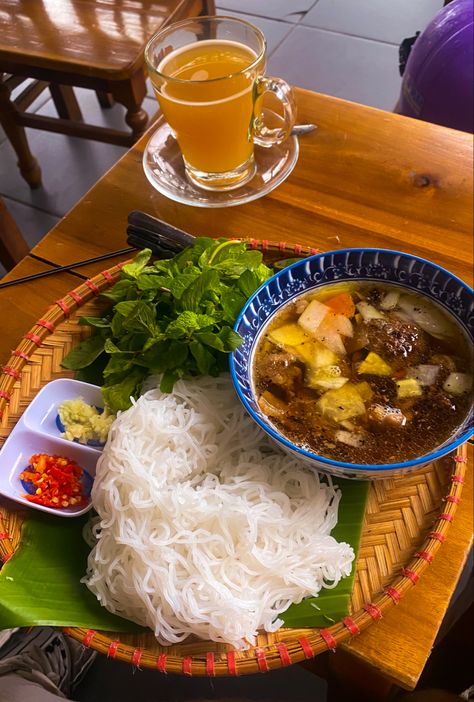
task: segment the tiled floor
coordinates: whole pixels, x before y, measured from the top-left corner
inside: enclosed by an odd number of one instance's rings
[[[443,0],[390,0],[291,0],[217,0],[218,13],[241,17],[259,26],[267,37],[269,56],[268,72],[283,77],[292,84],[391,111],[397,100],[401,80],[398,73],[398,46],[402,39],[422,29],[443,4]],[[34,245],[80,198],[95,182],[124,152],[124,148],[28,129],[31,149],[38,159],[43,172],[43,187],[34,191],[30,190],[19,174],[14,153],[0,128],[0,191],[30,245]],[[123,108],[117,105],[112,110],[100,110],[94,95],[83,89],[76,92],[87,121],[119,128],[123,126]],[[54,106],[46,91],[35,103],[34,110],[45,115],[54,115]],[[144,106],[150,114],[157,108],[151,90]],[[4,273],[0,265],[0,277]]]
[[[218,14],[238,15],[262,28],[267,38],[269,50],[269,72],[280,76],[297,85],[387,110],[393,109],[400,89],[398,70],[398,46],[402,39],[422,29],[444,3],[440,0],[300,0],[218,0]],[[31,149],[40,162],[43,174],[43,187],[31,191],[18,173],[15,156],[0,128],[0,192],[30,245],[34,245],[83,195],[124,152],[123,148],[28,129]],[[239,697],[249,700],[302,701],[323,702],[326,694],[325,682],[298,667],[275,672],[270,676],[253,676],[237,680],[196,680],[159,676],[149,671],[133,674],[131,668],[101,657],[77,694],[83,702],[127,701],[133,698],[139,702],[156,701],[181,702],[185,700],[234,698]],[[123,126],[123,108],[116,106],[110,110],[100,110],[93,94],[82,90],[77,93],[86,120],[119,128]],[[52,115],[55,108],[45,92],[34,105],[35,112]],[[144,105],[150,114],[155,113],[156,105],[151,92]]]

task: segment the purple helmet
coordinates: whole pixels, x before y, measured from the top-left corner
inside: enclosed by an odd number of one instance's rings
[[[473,25],[474,5],[473,0],[454,0],[438,12],[413,45],[405,69],[400,97],[395,112],[468,132],[474,132],[473,98],[474,76],[474,65],[473,48],[474,44]]]

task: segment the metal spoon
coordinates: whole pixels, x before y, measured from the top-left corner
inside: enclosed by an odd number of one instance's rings
[[[295,125],[292,130],[290,134],[299,136],[310,133],[315,130],[317,129],[317,125],[310,123],[306,124]]]

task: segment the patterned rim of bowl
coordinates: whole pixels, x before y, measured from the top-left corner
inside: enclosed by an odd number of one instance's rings
[[[238,395],[245,408],[261,428],[287,449],[307,459],[317,462],[343,477],[385,476],[410,470],[440,458],[466,441],[472,434],[472,407],[458,431],[459,435],[453,439],[448,439],[434,451],[411,460],[387,464],[359,464],[333,460],[295,445],[279,433],[257,410],[250,374],[256,342],[269,320],[282,306],[302,293],[319,286],[356,278],[365,280],[384,281],[422,293],[434,300],[455,318],[471,341],[474,335],[474,310],[473,291],[466,283],[446,269],[421,257],[394,250],[370,248],[352,248],[331,251],[315,255],[301,260],[280,271],[262,284],[247,302],[236,321],[234,328],[244,339],[243,344],[231,354],[230,363],[232,379]],[[381,260],[386,257],[392,262],[390,268]],[[466,297],[466,304],[462,301],[461,296]],[[411,284],[406,281],[411,275]]]

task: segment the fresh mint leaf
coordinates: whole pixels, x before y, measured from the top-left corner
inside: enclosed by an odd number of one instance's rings
[[[105,353],[101,353],[92,363],[84,368],[77,371],[74,377],[78,380],[99,386],[102,386],[104,382],[104,370],[109,360],[109,356]]]
[[[184,273],[177,277],[173,278],[169,280],[169,290],[176,300],[179,300],[188,287],[199,277],[200,273],[198,272],[194,272],[190,273]]]
[[[193,246],[187,248],[171,259],[160,260],[149,266],[150,253],[147,249],[139,253],[134,260],[125,266],[120,279],[105,295],[115,306],[102,317],[85,317],[82,321],[94,327],[94,335],[72,351],[64,361],[65,367],[91,369],[100,362],[101,373],[105,374],[104,400],[115,409],[124,409],[130,405],[130,396],[139,392],[144,378],[151,373],[162,374],[162,389],[170,390],[177,378],[207,374],[215,375],[228,369],[228,353],[238,347],[242,341],[232,328],[236,318],[248,298],[272,272],[263,264],[261,251],[248,251],[245,242],[198,237]]]
[[[246,250],[246,243],[236,240],[227,240],[219,240],[215,246],[211,249],[209,258],[207,263],[217,268],[226,261],[233,260]]]
[[[228,277],[231,277],[235,278],[241,276],[244,271],[257,269],[261,262],[261,253],[257,251],[247,251],[245,252],[240,252],[236,255],[232,255],[216,264],[213,264],[216,270],[221,271]]]
[[[130,370],[134,364],[134,358],[126,353],[122,353],[118,352],[111,356],[109,361],[103,371],[103,377],[107,378],[112,375],[122,374],[126,371]]]
[[[131,403],[130,400],[131,397],[138,398],[143,382],[148,374],[145,368],[136,367],[131,371],[126,373],[125,377],[121,378],[118,382],[113,382],[117,377],[112,375],[107,378],[106,384],[102,389],[102,393],[106,404],[114,411],[124,410],[129,408]]]
[[[166,329],[166,335],[173,339],[190,338],[194,331],[203,329],[212,326],[214,322],[213,318],[207,315],[203,315],[187,310],[179,314],[177,318],[169,323]]]
[[[238,290],[234,288],[229,288],[222,295],[222,307],[224,315],[224,319],[232,325],[240,311],[245,303],[247,298]]]
[[[177,380],[182,377],[179,373],[171,371],[166,371],[162,376],[160,384],[160,388],[161,392],[167,393],[171,393],[174,385]]]
[[[133,261],[123,266],[122,271],[125,276],[136,279],[142,273],[151,257],[152,253],[151,249],[142,249],[135,257]]]
[[[219,332],[219,336],[224,346],[224,351],[228,353],[232,352],[238,348],[242,344],[243,340],[239,334],[229,327],[225,327]]]
[[[189,354],[189,350],[187,342],[178,340],[168,340],[159,342],[151,349],[135,358],[135,363],[149,369],[152,374],[159,374],[169,369],[179,368],[185,365]]]
[[[143,273],[138,276],[136,283],[138,289],[142,291],[157,291],[161,288],[167,288],[170,282],[170,278],[166,276],[162,275],[154,274],[147,274]]]
[[[219,278],[218,273],[214,270],[206,270],[188,286],[183,293],[180,300],[180,306],[185,309],[198,312],[201,302],[206,295],[208,291],[213,289],[219,285]]]
[[[103,317],[99,317],[85,316],[84,317],[80,317],[79,322],[82,325],[87,325],[99,328],[109,328],[111,325],[111,320]]]
[[[256,271],[247,270],[242,273],[237,282],[238,288],[247,300],[255,291],[259,287],[261,283],[260,277]]]
[[[102,296],[107,298],[114,302],[118,302],[122,300],[128,299],[128,295],[131,293],[136,295],[136,292],[133,281],[126,279],[121,279],[109,290],[102,293]]]
[[[205,264],[210,253],[217,245],[216,239],[208,237],[197,237],[194,241],[193,246],[186,250],[192,261],[202,269]],[[203,255],[206,255],[204,260],[202,259]]]
[[[66,368],[73,370],[76,370],[84,368],[92,363],[104,350],[105,339],[100,335],[93,335],[81,342],[64,358],[61,365]]]
[[[109,338],[105,341],[104,347],[104,351],[107,353],[111,355],[116,354],[121,354],[125,353],[130,354],[134,352],[130,351],[125,351],[120,348]]]
[[[122,301],[116,304],[113,310],[124,317],[130,316],[141,303],[142,300],[136,299],[134,300]]]
[[[111,333],[114,338],[118,338],[124,334],[124,330],[123,325],[124,317],[119,314],[114,314],[111,321]]]
[[[226,351],[224,342],[217,333],[211,332],[196,332],[195,336],[196,340],[207,346],[208,346],[222,352]]]
[[[209,375],[207,374],[215,375],[217,370],[216,367],[215,356],[202,344],[196,340],[190,341],[189,347],[192,354],[196,361],[199,373],[203,375]]]

